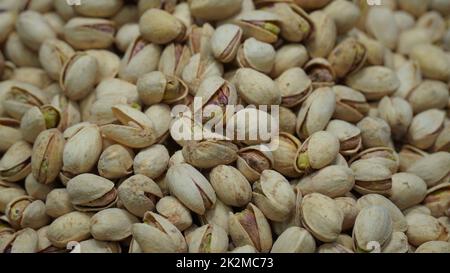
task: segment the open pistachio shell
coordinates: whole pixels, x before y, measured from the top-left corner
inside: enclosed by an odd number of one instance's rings
[[[25,178],[31,171],[31,164],[32,148],[27,142],[23,141],[18,141],[11,146],[6,152],[3,156],[0,161],[0,178],[8,182],[17,182]]]
[[[269,43],[274,43],[278,40],[278,36],[281,31],[279,25],[280,24],[278,15],[274,13],[262,10],[251,10],[253,11],[248,11],[241,14],[235,19],[235,24],[239,25],[242,29],[245,37],[253,37],[258,40]]]

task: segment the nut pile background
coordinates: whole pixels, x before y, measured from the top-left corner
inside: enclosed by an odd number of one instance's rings
[[[81,0],[81,6],[69,6],[65,0],[1,0],[0,5],[0,252],[65,252],[69,241],[81,242],[81,252],[372,252],[450,252],[450,107],[449,90],[450,68],[450,0],[383,0],[380,7],[369,7],[365,1],[331,0],[147,0],[133,1],[111,0]],[[175,141],[169,130],[172,121],[171,107],[178,104],[190,105],[195,96],[202,98],[206,105],[280,105],[280,135],[266,145],[279,147],[273,151],[261,150],[262,140],[246,139],[239,141],[205,139],[198,141]],[[271,114],[255,109],[245,109],[231,116],[220,116],[225,122],[249,114],[268,120]],[[236,130],[258,130],[256,123],[236,125]]]

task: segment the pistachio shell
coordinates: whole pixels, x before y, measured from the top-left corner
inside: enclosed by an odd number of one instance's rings
[[[450,64],[448,60],[445,56],[445,54],[443,50],[433,45],[425,44],[418,44],[412,48],[410,54],[410,58],[415,61],[417,61],[421,69],[423,75],[428,78],[438,80],[447,81],[450,75]]]
[[[92,216],[91,220],[90,231],[93,237],[98,240],[109,241],[119,241],[125,239],[131,235],[131,228],[133,224],[138,222],[138,219],[136,217],[124,210],[116,208],[109,208],[101,211]]]
[[[424,200],[427,190],[427,186],[423,180],[419,177],[413,174],[405,173],[397,173],[392,176],[392,186],[390,200],[402,210],[411,207],[420,203]]]
[[[247,38],[241,46],[238,51],[237,56],[237,62],[240,67],[246,67],[251,68],[260,72],[267,74],[271,72],[275,61],[275,51],[272,45],[259,41],[254,38]]]
[[[211,48],[215,58],[220,61],[226,63],[231,62],[236,56],[240,43],[243,33],[242,29],[238,26],[231,24],[224,24],[216,29],[214,33],[211,38]]]
[[[158,144],[149,147],[140,151],[136,156],[134,160],[133,167],[135,174],[141,174],[146,176],[152,179],[155,179],[161,175],[167,170],[169,159],[169,153],[166,147],[162,145]]]
[[[183,205],[179,200],[172,196],[166,196],[161,198],[156,205],[156,211],[160,214],[165,217],[181,231],[184,231],[192,225],[192,218],[190,210]],[[218,203],[216,200],[216,204]]]
[[[448,182],[449,178],[449,165],[450,157],[448,153],[442,152],[438,152],[424,157],[420,159],[414,163],[408,168],[407,172],[415,174],[423,179],[426,183],[428,187],[432,187],[436,185],[444,182]]]
[[[141,17],[139,23],[140,27],[140,31],[143,37],[150,42],[158,44],[166,44],[173,41],[179,40],[183,40],[185,35],[186,27],[179,19],[167,12],[162,10],[156,9],[150,9],[145,12]]]
[[[25,178],[31,171],[31,166],[30,161],[32,154],[32,148],[29,144],[24,141],[18,141],[11,146],[6,152],[3,156],[0,161],[0,178],[8,182],[16,182],[21,180]]]
[[[194,230],[189,236],[191,237],[188,242],[189,248],[189,253],[221,253],[225,252],[228,248],[228,234],[220,226],[211,224],[207,224]]]
[[[199,142],[191,141],[184,145],[182,150],[183,156],[187,163],[199,168],[212,168],[219,165],[224,164],[229,164],[233,162],[237,159],[237,155],[238,149],[233,143],[225,141],[207,140]]]
[[[433,241],[448,241],[448,232],[445,227],[441,225],[437,219],[429,215],[415,213],[407,215],[406,219],[408,223],[408,229],[406,233],[409,243],[415,246],[419,246],[426,242]]]
[[[211,170],[210,175],[210,180],[211,184],[215,191],[219,199],[227,205],[231,206],[240,207],[247,205],[251,200],[252,190],[250,184],[246,178],[235,168],[231,166],[219,165]]]
[[[90,234],[90,220],[91,216],[88,214],[80,212],[70,212],[59,217],[52,222],[49,227],[47,235],[48,235],[48,238],[53,245],[60,248],[65,248],[67,244],[71,241],[81,241],[89,238]]]
[[[393,223],[388,211],[388,210],[383,207],[379,206],[369,206],[362,209],[358,215],[356,219],[355,224],[353,231],[353,236],[354,244],[356,249],[363,252],[367,252],[372,251],[370,243],[373,242],[377,242],[382,247],[391,237],[393,230]]]
[[[242,68],[237,71],[236,77],[236,86],[238,93],[247,103],[257,105],[279,105],[281,101],[280,93],[274,81],[267,76],[255,70],[247,68]]]
[[[418,114],[413,118],[407,133],[407,139],[409,143],[419,148],[424,149],[430,148],[433,145],[442,129],[443,129],[443,124],[445,117],[445,112],[441,111],[437,109],[432,109],[425,111]]]
[[[31,160],[32,171],[33,175],[39,183],[45,184],[49,184],[53,182],[57,177],[62,167],[63,163],[63,156],[64,140],[62,134],[56,129],[50,129],[39,134],[33,147],[33,150]]]
[[[272,248],[271,253],[314,253],[316,248],[316,244],[311,234],[306,230],[302,228],[298,227],[290,227],[280,235],[274,243]]]

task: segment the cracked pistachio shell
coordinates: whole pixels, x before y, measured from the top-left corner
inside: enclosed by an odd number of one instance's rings
[[[392,173],[396,173],[398,169],[399,165],[399,157],[397,153],[392,148],[386,147],[377,147],[373,148],[367,149],[361,152],[357,155],[350,159],[349,163],[351,164],[355,161],[361,159],[371,163],[380,164],[388,168]]]
[[[272,169],[274,164],[272,152],[268,148],[264,146],[251,146],[240,149],[238,153],[238,158],[236,164],[237,168],[247,179],[251,183],[259,179],[261,174],[264,170],[268,170]]]
[[[28,83],[40,88],[45,89],[42,91],[47,91],[48,86],[52,84],[51,80],[47,74],[43,69],[34,67],[19,67],[12,71],[12,72],[9,78],[9,79],[14,80],[20,82]],[[47,98],[51,97],[48,93]]]
[[[20,121],[15,120],[10,118],[9,118],[4,117],[0,118],[0,152],[3,153],[7,151],[15,142],[20,141],[23,137],[20,128]]]
[[[56,247],[61,248],[65,248],[67,244],[71,241],[80,241],[88,239],[90,236],[90,222],[91,216],[90,214],[74,211],[63,215],[55,219],[50,225],[48,229],[47,234],[48,238],[52,244]]]
[[[344,219],[342,225],[342,231],[346,231],[351,229],[354,225],[355,221],[356,218],[359,213],[359,209],[356,206],[356,201],[354,198],[348,197],[338,197],[336,198],[335,199],[336,205],[341,209],[344,215]]]
[[[336,108],[334,114],[334,118],[353,123],[359,122],[367,114],[369,110],[369,106],[366,101],[365,97],[359,92],[345,86],[337,85],[332,87],[336,97]]]
[[[114,35],[116,31],[116,27],[114,22],[109,20],[97,18],[89,18],[77,17],[69,20],[64,27],[64,37],[66,42],[70,44],[73,48],[78,50],[95,49],[105,49],[110,47],[114,42]]]
[[[37,54],[23,43],[20,38],[16,32],[12,32],[7,38],[3,52],[7,60],[9,59],[13,64],[22,67],[39,67],[40,65],[39,59]],[[4,71],[4,76],[7,76],[7,71],[8,67],[6,62],[5,64]]]
[[[186,35],[186,27],[182,21],[173,15],[163,10],[153,8],[148,10],[141,16],[139,21],[140,31],[143,38],[152,43],[159,44],[167,44],[174,41],[183,41]]]
[[[300,173],[309,173],[313,170],[317,170],[331,164],[336,158],[339,152],[340,146],[338,138],[333,134],[326,131],[319,131],[314,133],[307,139],[305,141],[297,152],[296,160],[293,163],[296,170]]]
[[[133,40],[128,47],[125,54],[122,59],[119,68],[119,78],[130,82],[135,84],[140,77],[145,74],[156,70],[160,61],[161,51],[161,47],[157,45],[147,42],[140,36]]]
[[[218,198],[227,205],[237,207],[242,207],[246,205],[251,201],[252,195],[252,191],[251,186],[247,179],[235,168],[231,166],[223,165],[219,165],[211,170],[209,176],[211,184],[214,189],[216,193]]]
[[[214,28],[210,23],[206,23],[202,26],[192,25],[189,29],[189,33],[187,39],[187,44],[192,54],[195,55],[201,52],[202,58],[207,58],[212,57],[211,55],[212,53],[210,45],[212,35],[214,34]]]
[[[46,184],[52,183],[58,176],[63,164],[64,137],[58,129],[50,129],[39,134],[34,144],[32,154],[31,160],[32,174],[39,183]]]
[[[101,176],[110,179],[115,179],[124,177],[132,173],[134,153],[132,150],[118,144],[115,144],[105,149],[100,156],[98,161],[97,166],[98,171]]]
[[[184,231],[192,225],[192,218],[190,210],[183,205],[179,200],[172,196],[166,196],[161,198],[156,205],[156,211],[161,215],[165,217],[174,225],[181,231]],[[119,189],[119,195],[120,193],[120,187]]]
[[[390,200],[398,207],[402,210],[413,206],[418,204],[422,202],[427,194],[427,186],[423,179],[414,174],[406,173],[397,173],[392,176],[392,187],[390,196]]]
[[[281,31],[280,26],[281,24],[279,16],[275,13],[263,10],[248,10],[238,15],[234,22],[236,24],[241,27],[244,33],[244,38],[252,37],[260,41],[268,43],[274,43],[278,40],[278,36]]]
[[[333,165],[321,169],[315,173],[310,176],[304,178],[300,180],[297,186],[302,192],[303,196],[304,195],[315,192],[328,196],[332,198],[343,196],[350,191],[353,187],[355,183],[355,179],[353,175],[353,171],[349,168],[344,166]]]
[[[7,182],[17,182],[25,178],[31,171],[31,163],[32,149],[31,145],[23,141],[18,141],[11,146],[3,155],[0,161],[0,179],[1,179]]]
[[[407,98],[412,91],[422,82],[422,75],[418,63],[413,61],[408,61],[396,68],[396,72],[400,82],[400,85],[394,95],[400,97]]]
[[[299,185],[292,185],[292,186],[295,196],[294,208],[292,210],[286,221],[280,222],[271,221],[271,226],[274,233],[279,236],[281,234],[287,229],[291,227],[302,227],[300,210],[302,199],[303,198],[302,193],[298,186]]]
[[[410,29],[414,27],[415,23],[415,19],[412,15],[405,11],[401,10],[394,12],[395,20],[400,32],[403,32]]]
[[[407,172],[415,174],[423,179],[426,183],[429,188],[444,182],[449,182],[450,164],[450,157],[449,153],[443,152],[437,152],[423,157],[412,164],[407,170]]]
[[[4,44],[10,33],[14,30],[16,18],[17,18],[17,13],[13,11],[3,11],[0,15],[0,44]]]
[[[351,169],[353,170],[355,177],[355,190],[362,194],[377,193],[387,195],[391,192],[392,182],[391,178],[392,174],[390,170],[384,165],[369,161],[365,160],[359,160],[351,163]]]
[[[399,0],[398,2],[399,8],[413,15],[413,16],[418,17],[426,12],[431,1],[429,0],[424,0],[426,1],[420,0]]]
[[[67,191],[71,202],[74,206],[74,208],[80,211],[98,211],[112,206],[116,203],[118,198],[117,189],[114,188],[114,183],[107,179],[96,175],[85,173],[86,174],[81,174],[69,180],[67,184]]]
[[[60,110],[61,113],[59,125],[59,129],[62,131],[80,122],[81,120],[81,115],[80,111],[79,106],[76,102],[70,100],[64,96],[59,94],[54,96],[51,102],[52,106]]]
[[[411,106],[405,99],[398,97],[387,97],[387,96],[382,99],[378,105],[379,116],[386,121],[389,125],[391,129],[392,134],[395,139],[401,139],[406,133],[411,122],[413,118],[413,110]]]
[[[350,87],[363,93],[368,100],[378,100],[387,95],[394,93],[400,85],[400,82],[395,72],[389,68],[380,66],[370,66],[362,69],[354,74],[350,75],[346,78],[346,84]]]
[[[417,248],[415,252],[416,253],[450,253],[450,243],[441,241],[429,241],[425,243],[424,243]]]
[[[327,87],[323,87],[317,89],[313,91],[309,97],[304,101],[302,106],[299,111],[297,117],[297,122],[296,131],[301,140],[305,140],[314,133],[325,129],[334,112],[336,105],[336,97],[332,89]]]
[[[173,12],[178,0],[139,0],[137,4],[139,13],[139,15],[141,15],[146,11],[152,8],[159,8],[165,10],[169,12]]]
[[[316,89],[322,87],[331,87],[335,84],[336,76],[335,72],[328,60],[323,58],[314,58],[307,62],[304,67],[305,73],[309,76],[313,83],[313,88]]]
[[[70,201],[70,197],[66,189],[64,188],[57,188],[48,193],[45,204],[46,208],[46,214],[54,218],[57,218],[61,216],[69,213],[73,211],[73,206],[71,202]]]
[[[447,81],[450,76],[450,63],[443,50],[436,46],[428,44],[418,44],[412,48],[410,54],[410,58],[418,63],[421,69],[423,76],[427,78],[436,80]]]
[[[115,242],[106,242],[93,239],[88,239],[90,240],[81,241],[80,243],[80,247],[81,253],[121,253],[121,247],[119,243]]]
[[[281,222],[287,220],[295,206],[295,194],[287,179],[283,176],[275,171],[269,170],[264,170],[261,174],[260,180],[253,183],[253,194],[252,201],[263,213],[269,220]]]
[[[230,206],[226,205],[219,199],[217,199],[216,202],[213,207],[207,209],[204,215],[198,215],[198,219],[201,224],[203,225],[208,224],[212,224],[217,225],[221,227],[228,233],[229,229],[228,220],[229,222],[230,212],[232,215],[233,211]]]
[[[148,211],[144,217],[144,223],[137,223],[132,226],[132,232],[133,238],[140,248],[145,253],[164,253],[187,252],[187,244],[181,232],[171,223],[166,218]]]
[[[326,127],[326,131],[331,133],[335,135],[339,139],[340,145],[340,153],[347,156],[356,154],[360,150],[362,146],[361,130],[357,126],[342,120],[336,119],[330,121]]]
[[[257,71],[267,74],[271,72],[275,61],[275,57],[276,53],[272,45],[264,42],[259,41],[254,38],[247,38],[244,42],[239,48],[236,59],[238,64],[242,68],[251,68]]]
[[[241,8],[242,4],[242,0],[228,0],[230,1],[212,0],[207,1],[199,0],[193,0],[189,2],[189,7],[191,12],[194,17],[208,21],[216,21],[225,19],[231,17],[239,12]]]
[[[355,221],[352,235],[354,243],[354,247],[357,252],[370,252],[374,250],[371,245],[371,242],[377,242],[382,246],[387,243],[390,239],[392,235],[393,231],[393,223],[388,211],[388,210],[383,207],[379,206],[369,206],[362,209],[359,213]]]
[[[159,71],[154,71],[147,74],[140,76],[137,81],[137,89],[139,96],[143,103],[147,105],[151,105],[162,102],[167,104],[171,104],[181,100],[187,96],[188,92],[188,87],[182,80],[175,76],[171,76],[165,75]]]
[[[427,149],[433,146],[437,138],[443,129],[444,125],[445,117],[445,112],[437,109],[431,109],[425,111],[418,114],[413,118],[410,126],[406,135],[408,143],[421,149]]]
[[[117,208],[110,208],[98,212],[90,218],[90,232],[95,239],[105,241],[120,241],[127,238],[131,235],[131,229],[133,224],[139,222],[138,218],[137,218],[125,210]]]
[[[388,123],[383,119],[376,117],[364,117],[361,121],[357,123],[357,127],[361,130],[362,142],[364,148],[382,147],[386,147],[390,146],[391,136],[391,129]]]
[[[98,81],[98,64],[97,59],[85,53],[77,53],[72,55],[69,59],[65,64],[61,72],[59,81],[64,93],[69,99],[74,100],[80,100],[86,97],[89,93],[93,91],[95,86]]]
[[[413,90],[412,90],[407,99],[411,106],[415,114],[434,108],[439,109],[444,109],[447,105],[449,97],[448,87],[447,84],[439,81],[425,80]]]
[[[222,64],[213,58],[206,58],[197,53],[190,58],[189,61],[184,68],[182,74],[182,79],[189,87],[189,91],[191,95],[195,95],[200,84],[205,79],[209,77],[216,76],[222,76],[224,68]]]
[[[162,175],[167,169],[170,157],[167,149],[164,145],[156,144],[139,152],[134,159],[133,167],[135,174],[141,174],[153,179],[155,179]]]
[[[391,201],[385,197],[381,195],[377,194],[368,194],[359,198],[356,205],[359,210],[361,210],[366,207],[375,206],[379,206],[383,207],[388,210],[390,216],[392,220],[393,224],[394,231],[405,232],[407,228],[407,223],[405,217],[398,207]]]
[[[270,75],[274,78],[279,77],[282,73],[290,68],[297,67],[302,67],[309,60],[309,56],[307,50],[303,45],[299,44],[286,44],[279,48],[276,52],[273,69]]]
[[[10,253],[36,253],[38,250],[38,236],[37,232],[33,229],[29,228],[25,228],[17,232],[14,236],[15,236],[14,240],[11,244]]]
[[[7,206],[10,202],[11,201],[18,197],[23,196],[27,194],[22,188],[14,186],[10,186],[12,187],[5,188],[1,188],[0,191],[0,213],[4,213]]]
[[[123,4],[123,0],[86,0],[80,5],[75,5],[74,10],[79,14],[83,16],[92,17],[110,17],[116,14],[121,8]]]
[[[130,212],[135,215],[139,217],[143,217],[146,211],[153,211],[158,200],[164,196],[161,190],[157,184],[151,179],[145,176],[140,174],[136,174],[125,180],[118,188],[118,193],[120,200],[125,208]]]
[[[290,227],[283,232],[277,239],[274,243],[270,253],[314,253],[316,249],[316,244],[314,238],[307,230],[300,227]]]
[[[306,46],[311,57],[315,58],[320,57],[324,58],[328,56],[335,46],[337,38],[337,30],[336,25],[333,19],[328,14],[320,10],[312,12],[309,16],[314,26],[315,31],[311,36],[306,43]]]
[[[168,186],[171,193],[187,207],[194,212],[201,215],[205,214],[205,210],[213,206],[216,201],[216,195],[214,190],[209,182],[200,172],[190,165],[184,163],[170,167],[166,175]]]
[[[173,43],[166,46],[162,52],[160,58],[158,68],[159,72],[160,71],[166,75],[170,75],[174,76],[181,77],[184,68],[189,61],[191,57],[191,53],[188,46],[178,43]]]
[[[80,123],[65,130],[64,135],[66,141],[63,154],[63,165],[62,172],[69,176],[71,176],[83,173],[88,172],[95,166],[102,151],[102,140],[99,128],[95,125],[87,123]]]
[[[21,12],[17,18],[16,25],[16,30],[19,36],[24,43],[30,48],[34,50],[38,50],[43,42],[47,39],[55,38],[56,34],[48,23],[43,16],[43,15],[35,11],[30,10],[23,12]]]
[[[120,61],[119,56],[114,53],[107,50],[98,50],[92,49],[85,52],[89,55],[93,57],[97,60],[98,70],[98,82],[103,81],[101,80],[115,78],[119,71]]]
[[[446,227],[441,224],[437,219],[432,216],[423,214],[414,213],[406,216],[406,219],[408,224],[408,228],[406,232],[407,237],[410,244],[417,247],[427,242],[432,241],[448,241],[449,237],[448,231]]]
[[[95,96],[97,100],[109,97],[125,97],[128,104],[138,103],[139,99],[137,89],[137,87],[133,84],[124,80],[113,78],[108,79],[103,79],[98,85],[95,90]]]
[[[334,70],[338,78],[342,78],[350,74],[354,73],[358,71],[363,67],[366,62],[367,58],[367,51],[364,45],[355,38],[348,38],[343,41],[336,46],[333,50],[328,57],[328,62],[329,60],[331,66]]]
[[[120,27],[116,34],[115,43],[117,47],[121,52],[125,52],[130,44],[140,35],[139,29],[139,25],[136,23],[127,23]]]
[[[227,251],[229,242],[228,235],[224,229],[217,225],[212,224],[208,224],[203,226],[196,229],[190,233],[188,243],[189,253],[222,253]]]
[[[300,175],[295,169],[292,163],[295,159],[297,152],[301,145],[301,142],[296,137],[289,133],[281,132],[279,135],[272,139],[272,142],[268,145],[274,148],[272,149],[273,163],[274,161],[273,167],[276,171],[286,176],[291,177],[297,177]]]
[[[257,249],[259,252],[266,253],[270,251],[273,242],[272,240],[271,229],[267,220],[263,214],[256,206],[250,203],[243,211],[234,214],[230,213],[229,224],[229,231],[233,244],[237,247],[246,245],[250,245]]]
[[[450,214],[450,183],[446,182],[446,183],[439,184],[431,188],[426,192],[426,196],[424,200],[424,205],[428,207],[431,211],[431,215],[435,217],[439,217]]]
[[[215,167],[222,164],[227,165],[237,160],[238,154],[238,147],[234,144],[228,141],[218,140],[204,140],[199,142],[195,141],[190,141],[186,143],[183,147],[182,151],[185,161],[193,166],[198,168],[202,168],[206,169]]]
[[[337,0],[332,2],[324,8],[324,12],[330,17],[334,20],[338,33],[339,34],[343,34],[347,32],[353,28],[356,24],[361,14],[359,7],[354,3],[350,1],[342,0]]]
[[[237,54],[242,37],[243,33],[242,29],[238,26],[231,24],[224,24],[216,29],[214,33],[211,37],[211,49],[213,54],[215,58],[221,62],[226,63],[233,61]]]
[[[204,113],[203,114],[210,118],[218,119],[223,116],[224,119],[227,119],[226,112],[226,106],[231,105],[238,105],[238,95],[235,86],[221,77],[217,76],[210,76],[212,77],[205,78],[200,84],[197,91],[195,96],[201,99],[203,109]],[[209,109],[206,107],[216,107],[220,107],[221,111],[216,112],[215,108]]]
[[[48,225],[41,228],[36,231],[38,236],[38,247],[37,252],[40,253],[58,253],[58,249],[52,246],[52,243],[48,240],[47,233],[49,227]]]
[[[162,104],[156,104],[149,107],[145,112],[146,115],[153,121],[155,130],[157,135],[159,139],[164,139],[169,133],[170,126],[172,119],[171,111],[170,107],[166,104],[160,103]]]
[[[5,112],[10,116],[15,119],[20,120],[27,110],[34,106],[40,107],[48,102],[48,100],[42,90],[33,85],[26,83],[14,81],[10,87],[3,101],[3,107]]]
[[[318,193],[312,193],[303,197],[300,209],[301,210],[302,224],[315,238],[323,242],[331,242],[335,241],[341,232],[342,224],[344,216],[342,211],[336,205],[335,201],[329,197]]]
[[[114,116],[118,119],[121,124],[110,124],[102,126],[101,131],[106,137],[130,148],[142,148],[149,147],[157,141],[153,122],[150,118],[140,111],[127,105],[117,105],[112,108]]]
[[[39,60],[44,70],[46,71],[50,78],[56,81],[59,80],[61,71],[62,71],[64,65],[75,52],[71,46],[65,42],[61,40],[55,39],[49,39],[44,41],[40,48],[39,53]]]
[[[274,81],[264,74],[252,69],[248,68],[242,68],[237,71],[235,80],[238,93],[247,103],[257,105],[279,105],[281,102],[281,97],[280,92],[277,86]]]
[[[5,211],[5,215],[7,218],[9,223],[13,228],[17,229],[29,227],[35,229],[37,229],[48,224],[50,221],[50,219],[45,212],[45,205],[43,201],[39,200],[35,200],[29,196],[21,196],[10,201],[7,206]]]
[[[298,105],[308,98],[308,96],[312,93],[313,89],[312,83],[311,79],[307,76],[303,69],[297,67],[293,67],[283,72],[275,81],[281,94],[282,100],[281,105],[289,108],[294,107]]]

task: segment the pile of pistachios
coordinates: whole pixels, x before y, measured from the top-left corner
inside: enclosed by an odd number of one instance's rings
[[[344,253],[363,252],[401,253],[450,253],[450,0],[444,0],[162,0],[1,0],[0,9],[0,253],[70,252],[75,243],[81,252],[123,253],[200,252]],[[219,138],[217,132],[203,127],[212,117],[195,120],[186,114],[174,115],[173,108],[181,106],[191,109],[197,97],[203,100],[201,107],[243,106],[232,114],[214,113],[215,118],[239,132],[258,132],[260,125],[274,119],[274,112],[261,110],[258,106],[277,106],[279,131],[273,138]],[[180,139],[173,124],[182,124],[186,130],[198,129],[203,132],[201,139]],[[259,122],[247,122],[243,116],[256,116]]]

